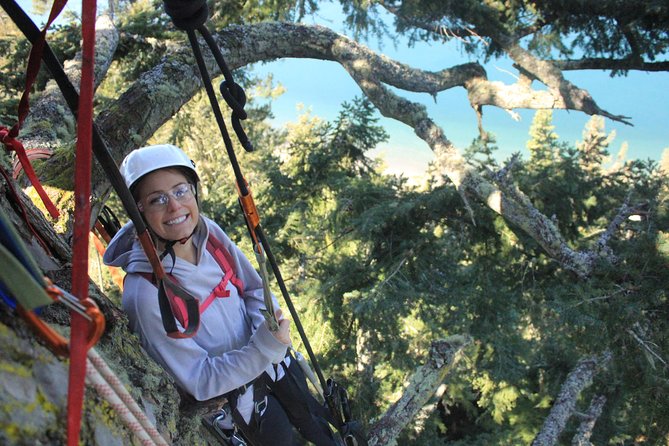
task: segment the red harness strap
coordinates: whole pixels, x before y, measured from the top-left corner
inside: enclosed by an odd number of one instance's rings
[[[59,212],[42,186],[31,164],[26,150],[21,142],[10,134],[13,132],[4,127],[0,127],[0,142],[5,145],[6,150],[16,152],[19,165],[22,166],[30,182],[41,199],[51,217],[55,219],[59,217]],[[17,170],[15,167],[15,174]]]
[[[234,268],[234,261],[232,257],[221,241],[210,234],[207,241],[206,248],[208,252],[212,255],[223,272],[223,276],[219,283],[212,290],[208,297],[199,304],[200,315],[207,309],[216,298],[224,298],[229,297],[230,293],[227,289],[228,282],[232,284],[238,291],[239,296],[243,297],[244,283],[237,275]],[[175,299],[170,294],[168,289],[168,297],[174,317],[185,327],[188,323],[188,317],[184,302],[179,299]],[[152,273],[138,273],[147,280],[156,285],[155,278]],[[174,276],[168,273],[169,279],[179,283]]]

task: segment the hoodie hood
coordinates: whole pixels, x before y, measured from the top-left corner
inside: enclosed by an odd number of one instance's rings
[[[128,273],[149,273],[154,272],[152,268],[137,236],[136,230],[133,222],[129,222],[121,228],[110,242],[103,257],[103,262],[109,266],[119,267]],[[209,229],[208,231],[209,220],[200,215],[200,220],[192,236],[193,240],[197,249],[198,256],[201,257],[204,250],[204,244],[208,237]],[[167,256],[163,261],[163,264],[168,270],[173,267],[171,256]]]

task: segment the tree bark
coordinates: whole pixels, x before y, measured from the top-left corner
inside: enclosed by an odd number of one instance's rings
[[[590,439],[596,422],[601,414],[606,401],[606,397],[600,395],[593,398],[590,406],[588,410],[584,415],[584,419],[579,426],[576,434],[572,440],[572,446],[592,446]]]
[[[20,136],[26,147],[55,149],[65,143],[72,141],[76,136],[75,126],[76,119],[69,109],[55,81],[48,82],[43,92],[32,102],[30,112],[26,120]],[[108,15],[102,15],[96,20],[95,51],[95,87],[97,88],[105,77],[110,66],[119,41],[119,33]],[[65,73],[78,91],[81,77],[81,52],[79,51],[73,60],[63,63]]]

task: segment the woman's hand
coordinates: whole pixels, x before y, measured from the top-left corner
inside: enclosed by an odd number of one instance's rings
[[[290,333],[290,327],[291,321],[288,319],[282,317],[282,312],[280,309],[275,311],[276,320],[278,321],[279,327],[278,331],[271,333],[276,339],[284,344],[289,345],[291,344]]]

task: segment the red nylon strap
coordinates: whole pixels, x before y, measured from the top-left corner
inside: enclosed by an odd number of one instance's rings
[[[216,238],[212,235],[210,235],[207,242],[207,249],[212,255],[220,266],[222,270],[226,272],[226,276],[230,275],[229,279],[237,289],[240,297],[243,297],[244,283],[237,275],[234,268],[234,261],[232,257],[221,241]]]
[[[7,150],[16,152],[19,160],[28,178],[43,202],[47,210],[53,219],[57,219],[60,215],[59,212],[41,185],[37,176],[32,167],[22,143],[10,135],[13,132],[4,127],[0,127],[0,141],[3,143]]]
[[[18,106],[18,121],[8,132],[6,128],[0,129],[0,139],[8,150],[15,151],[31,183],[35,188],[38,194],[42,200],[51,217],[55,219],[59,217],[59,213],[43,189],[32,167],[22,144],[16,138],[19,134],[20,129],[30,110],[29,101],[30,92],[39,72],[47,29],[58,16],[67,2],[67,0],[55,0],[50,13],[49,18],[32,48],[29,56],[26,73],[26,82],[24,90]]]
[[[92,118],[93,96],[96,0],[83,0],[82,5],[82,63],[79,105],[77,115],[77,144],[75,164],[75,208],[73,234],[72,293],[81,300],[88,299],[88,248],[91,207],[90,200],[91,184],[92,138]],[[68,446],[78,446],[85,386],[87,346],[87,321],[77,313],[71,311],[70,359],[67,416],[67,430]]]
[[[29,99],[30,91],[37,77],[41,63],[42,55],[44,47],[46,34],[48,28],[61,12],[66,4],[68,0],[55,0],[52,7],[48,20],[41,32],[39,38],[34,44],[31,50],[27,66],[26,77],[26,85],[19,104],[18,111],[18,121],[10,131],[10,136],[14,138],[19,135],[19,131],[29,111]]]
[[[236,274],[234,268],[234,261],[228,251],[221,242],[211,234],[208,239],[206,249],[214,258],[223,272],[224,276],[216,287],[212,291],[208,297],[199,305],[199,311],[201,315],[216,298],[224,298],[229,297],[229,290],[226,289],[229,282],[237,288],[240,298],[243,298],[243,291],[244,287],[243,282]],[[183,301],[179,299],[175,299],[168,292],[168,296],[173,315],[184,328],[188,325],[188,319],[186,307]],[[154,275],[150,273],[138,273],[143,277],[154,285],[157,285]],[[172,275],[168,274],[169,277],[176,282],[176,280]]]

